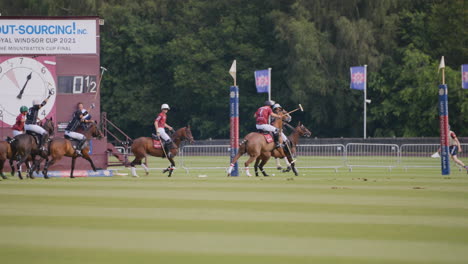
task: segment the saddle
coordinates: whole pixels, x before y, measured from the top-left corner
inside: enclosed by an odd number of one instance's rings
[[[78,140],[67,135],[64,135],[64,138],[70,141],[71,144],[74,149],[77,149],[80,142],[80,140]],[[82,147],[82,149],[88,144],[86,143],[84,143]]]
[[[26,134],[31,135],[34,139],[37,145],[39,145],[39,138],[41,135],[32,131],[28,130],[26,130]]]
[[[267,143],[271,143],[275,141],[274,140],[272,134],[270,132],[261,130],[257,130],[257,133],[259,133],[263,135]]]
[[[155,134],[152,134],[153,146],[156,149],[162,149],[163,145],[159,136]]]

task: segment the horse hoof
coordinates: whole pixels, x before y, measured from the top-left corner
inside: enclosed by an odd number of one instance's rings
[[[70,176],[70,178],[76,178],[74,176]]]
[[[146,172],[145,175],[148,176],[149,174],[149,172]]]
[[[132,177],[139,178],[139,176],[137,175],[132,175]]]
[[[278,165],[277,170],[282,170],[282,168],[283,167],[279,166]]]

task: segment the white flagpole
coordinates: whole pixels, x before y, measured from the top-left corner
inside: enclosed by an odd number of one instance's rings
[[[364,131],[363,134],[365,140],[367,136],[366,129],[366,114],[367,106],[366,108],[367,100],[367,65],[364,65],[365,73],[365,78],[366,78],[365,82],[364,91],[364,127],[363,129]]]

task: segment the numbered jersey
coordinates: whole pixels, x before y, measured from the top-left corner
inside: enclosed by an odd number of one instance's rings
[[[164,128],[166,123],[167,115],[165,113],[161,112],[155,120],[158,124],[159,129],[160,128]]]
[[[29,108],[29,110],[27,114],[26,120],[26,124],[31,125],[31,124],[33,125],[37,124],[37,118],[39,113],[39,109],[47,103],[44,100],[41,105],[34,105],[33,107]]]
[[[268,119],[271,114],[272,114],[272,110],[271,107],[267,106],[263,106],[258,109],[255,114],[256,120],[256,124],[259,125],[268,124]]]
[[[21,114],[17,116],[16,121],[12,128],[14,130],[20,131],[24,131],[24,122],[22,122],[24,119],[26,117],[22,115],[24,114]]]

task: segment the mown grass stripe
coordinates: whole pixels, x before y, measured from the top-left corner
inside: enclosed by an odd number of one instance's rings
[[[458,244],[468,244],[468,237],[458,235],[468,231],[468,226],[463,227],[447,225],[438,226],[432,225],[431,226],[414,224],[399,224],[395,223],[385,224],[358,222],[343,222],[339,223],[326,221],[320,222],[316,221],[312,222],[282,221],[281,219],[274,221],[264,221],[260,224],[253,225],[249,219],[234,219],[212,220],[203,219],[153,218],[143,218],[108,215],[99,217],[95,216],[10,216],[2,215],[2,226],[9,226],[15,228],[23,227],[80,228],[91,230],[141,231],[154,232],[198,232],[245,235],[264,235],[282,237],[294,237],[337,238],[338,233],[340,239],[396,240],[407,241],[415,241],[442,242]]]
[[[367,258],[379,258],[389,260],[441,261],[442,263],[455,262],[466,259],[467,253],[465,244],[450,244],[442,242],[423,242],[401,241],[354,239],[345,239],[282,237],[238,234],[217,234],[202,232],[138,232],[99,230],[88,230],[80,228],[58,228],[0,227],[0,232],[4,235],[0,240],[0,244],[35,246],[47,246],[60,248],[82,248],[86,249],[111,247],[115,249],[136,251],[198,253],[207,254],[211,253],[218,254],[242,254],[265,255],[269,254],[277,256],[333,256]],[[3,238],[8,236],[8,240]]]
[[[233,220],[239,221],[264,222],[283,222],[300,223],[304,222],[313,223],[354,223],[377,224],[402,224],[415,225],[438,226],[468,227],[468,220],[463,217],[434,216],[430,217],[418,216],[396,215],[345,214],[341,213],[296,212],[276,211],[276,212],[245,210],[239,209],[230,210],[228,205],[225,209],[201,208],[113,208],[98,207],[76,206],[71,207],[65,206],[38,205],[32,206],[25,205],[12,207],[1,206],[0,216],[61,216],[114,217],[157,219],[187,219],[228,221]]]
[[[262,212],[295,212],[338,213],[345,214],[386,215],[395,215],[418,216],[422,217],[443,216],[468,217],[468,210],[462,210],[455,208],[437,208],[413,206],[404,206],[406,207],[387,205],[360,205],[346,204],[346,200],[341,204],[325,204],[309,202],[293,202],[285,201],[279,202],[239,201],[226,203],[226,201],[218,200],[200,200],[161,198],[139,198],[117,197],[107,197],[98,201],[95,197],[71,197],[54,195],[42,196],[31,194],[0,194],[0,200],[5,203],[0,203],[0,208],[20,208],[26,206],[36,207],[53,206],[66,206],[71,208],[75,206],[118,208],[189,208],[194,209],[198,208],[215,209],[248,210]]]

